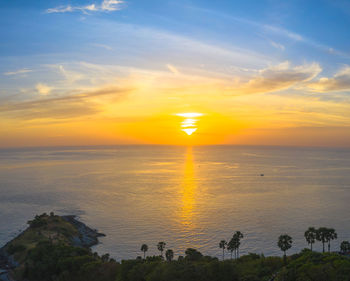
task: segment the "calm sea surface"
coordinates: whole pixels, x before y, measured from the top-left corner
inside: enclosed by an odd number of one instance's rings
[[[94,250],[100,253],[109,252],[115,259],[133,258],[140,254],[141,243],[149,244],[149,255],[157,254],[156,243],[165,240],[168,248],[172,248],[177,255],[183,255],[186,248],[195,247],[205,254],[221,256],[218,244],[221,239],[229,239],[237,229],[245,234],[241,248],[242,253],[254,252],[269,255],[281,255],[276,243],[279,234],[288,233],[294,238],[291,254],[307,246],[302,235],[308,226],[321,226],[334,227],[338,233],[339,239],[332,244],[337,249],[341,240],[350,240],[350,150],[317,148],[237,147],[230,146],[202,147],[119,147],[16,149],[0,151],[0,247],[26,227],[26,222],[36,214],[53,211],[59,214],[76,214],[84,222],[107,235]]]

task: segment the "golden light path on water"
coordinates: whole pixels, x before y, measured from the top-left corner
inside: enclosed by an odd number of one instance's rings
[[[193,222],[193,210],[195,202],[195,198],[196,188],[197,188],[194,176],[194,165],[193,160],[192,147],[188,147],[187,149],[185,166],[183,183],[182,192],[182,207],[180,216],[181,218],[181,222],[183,226],[187,230],[194,227]]]
[[[188,147],[186,152],[186,156],[184,165],[183,178],[180,190],[180,202],[178,211],[178,215],[179,229],[181,229],[182,237],[182,251],[185,251],[186,248],[193,247],[198,247],[198,241],[199,237],[197,235],[198,227],[198,206],[198,194],[198,187],[194,169],[194,163],[192,147]]]

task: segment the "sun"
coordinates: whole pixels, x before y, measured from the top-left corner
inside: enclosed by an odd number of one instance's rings
[[[179,113],[175,115],[185,118],[181,123],[182,131],[186,133],[186,134],[190,136],[191,135],[196,131],[197,131],[197,123],[200,117],[204,115],[202,113],[190,112],[188,113]]]
[[[182,129],[182,131],[183,131],[188,135],[192,135],[192,133],[193,133],[198,129],[196,128],[190,128],[186,129]]]

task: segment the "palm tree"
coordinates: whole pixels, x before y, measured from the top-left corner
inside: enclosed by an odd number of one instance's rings
[[[236,242],[236,250],[237,254],[236,257],[239,258],[239,252],[240,240],[244,237],[242,233],[240,231],[236,231],[234,235],[233,234],[233,238],[235,238]]]
[[[225,240],[221,240],[219,244],[219,247],[223,249],[223,261],[224,259],[224,253],[227,243]]]
[[[171,262],[174,256],[174,254],[173,250],[169,249],[168,249],[165,254],[167,261]]]
[[[143,251],[144,255],[144,260],[145,258],[145,254],[148,250],[148,245],[147,244],[143,244],[141,247],[141,251]]]
[[[236,240],[235,242],[234,237],[232,237],[230,241],[227,244],[227,250],[230,251],[231,255],[231,260],[232,258],[233,251],[237,250],[236,249]],[[236,255],[236,252],[235,253]]]
[[[313,227],[309,227],[308,230],[305,231],[304,236],[307,242],[310,246],[311,247],[311,251],[312,251],[312,247],[316,240],[316,238],[317,230]]]
[[[331,240],[337,239],[337,232],[336,234],[335,229],[331,228],[329,228],[327,233],[328,247],[328,252],[330,252],[330,246]]]
[[[325,251],[325,243],[328,242],[328,228],[324,227],[321,227],[317,230],[316,235],[316,239],[321,242],[322,242],[323,248],[323,254]]]
[[[345,254],[346,253],[350,251],[350,242],[348,241],[343,241],[340,246],[341,252]]]
[[[157,245],[158,250],[161,252],[161,256],[163,257],[163,252],[166,245],[166,243],[164,242],[159,242]]]
[[[286,263],[286,251],[292,247],[292,239],[289,235],[285,234],[279,236],[278,245],[278,246],[284,253],[284,263]]]

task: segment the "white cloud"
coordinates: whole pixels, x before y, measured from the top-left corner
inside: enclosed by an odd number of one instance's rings
[[[60,6],[53,8],[48,9],[47,8],[46,13],[63,13],[79,11],[85,13],[102,11],[103,12],[113,11],[120,10],[121,8],[121,4],[124,2],[121,0],[103,0],[101,4],[93,4],[81,6],[74,6],[68,5],[64,6]]]
[[[124,3],[122,2],[124,1],[116,0],[104,0],[101,5],[101,10],[108,11],[112,11],[119,10],[120,8],[120,4]]]
[[[230,89],[230,92],[234,94],[248,94],[265,93],[283,90],[293,87],[300,83],[308,82],[317,76],[322,70],[319,64],[315,63],[304,65],[295,66],[291,66],[289,62],[285,60],[285,62],[263,69],[259,71],[257,76],[254,77],[247,82],[242,84],[238,84],[237,86]]]
[[[38,83],[35,88],[36,88],[37,92],[42,95],[47,95],[52,91],[52,87],[49,87],[49,86],[42,83]]]
[[[179,74],[179,73],[178,69],[174,66],[170,64],[167,64],[166,67],[174,74]]]
[[[272,41],[270,41],[271,45],[274,47],[283,51],[285,50],[285,46],[279,43]]]
[[[99,47],[107,50],[111,50],[114,49],[110,46],[105,44],[101,44],[95,43],[91,45],[97,47]]]
[[[333,92],[340,91],[349,91],[350,89],[350,66],[345,66],[344,68],[339,71],[332,77],[321,77],[318,81],[308,84],[308,88],[315,92],[328,92],[335,91]]]
[[[15,75],[23,74],[27,73],[32,72],[32,70],[25,68],[24,69],[20,69],[16,71],[6,72],[3,74],[8,76]]]
[[[269,25],[263,25],[263,28],[270,31],[274,32],[274,33],[282,35],[290,38],[296,41],[303,41],[304,39],[301,35],[283,28],[275,26]]]

